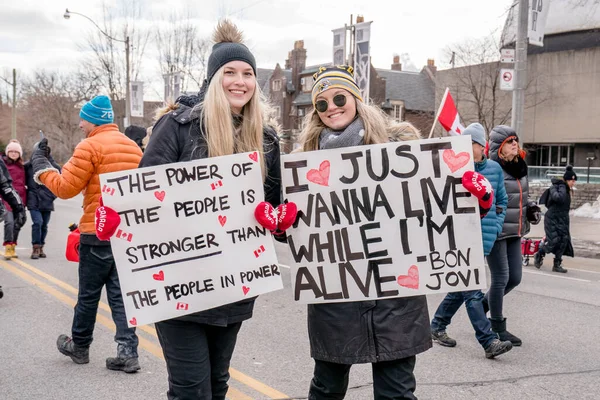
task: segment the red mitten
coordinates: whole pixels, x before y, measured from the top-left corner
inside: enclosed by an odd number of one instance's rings
[[[254,214],[257,221],[260,225],[266,228],[270,231],[273,231],[277,229],[277,212],[270,203],[262,201],[258,204],[255,210]]]
[[[462,181],[462,185],[479,200],[480,215],[482,219],[487,214],[491,207],[493,202],[493,190],[489,181],[482,175],[473,171],[467,171],[463,174]]]
[[[278,224],[277,229],[281,232],[285,232],[288,228],[292,226],[296,219],[297,215],[297,205],[293,202],[287,202],[279,205],[277,209],[277,220]]]
[[[119,214],[113,209],[109,207],[104,206],[102,199],[100,196],[100,206],[96,209],[95,214],[95,223],[96,235],[100,240],[107,241],[111,238],[117,229],[121,221]]]

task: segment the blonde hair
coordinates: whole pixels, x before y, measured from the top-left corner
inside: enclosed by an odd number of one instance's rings
[[[377,144],[392,141],[416,139],[420,137],[420,132],[411,124],[407,122],[396,122],[392,120],[379,108],[375,106],[370,106],[355,98],[356,102],[357,116],[361,118],[363,123],[365,132],[364,137],[364,145]],[[305,118],[305,127],[300,135],[301,151],[313,151],[319,149],[320,134],[327,126],[323,123],[314,107]]]
[[[264,179],[266,175],[263,142],[264,128],[271,109],[262,99],[260,88],[257,82],[252,96],[242,109],[242,123],[237,129],[234,125],[231,108],[222,85],[225,67],[221,67],[215,74],[208,87],[203,102],[199,105],[201,109],[201,122],[205,128],[202,133],[207,143],[209,157],[214,157],[246,152],[258,151],[261,156],[261,166]]]

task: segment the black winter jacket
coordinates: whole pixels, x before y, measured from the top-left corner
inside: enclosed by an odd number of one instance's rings
[[[544,247],[546,252],[551,253],[555,253],[561,249],[565,248],[563,255],[573,257],[574,251],[572,246],[569,225],[570,227],[570,219],[569,214],[571,202],[571,196],[570,189],[564,180],[553,178],[546,203],[548,210],[545,215],[544,223],[544,227],[546,238]]]
[[[27,203],[26,205],[29,210],[48,211],[54,211],[54,201],[56,197],[46,186],[40,185],[33,179],[33,167],[30,161],[29,161],[24,164],[26,178],[27,192]],[[51,164],[60,172],[61,170],[60,166],[50,159]]]
[[[193,107],[201,100],[198,96],[178,98],[178,107],[164,115],[157,121],[153,128],[153,133],[138,167],[146,167],[206,158],[208,157],[207,143],[200,131],[201,116]],[[280,150],[278,137],[274,129],[265,126],[264,133],[263,147],[267,171],[267,176],[264,184],[265,200],[272,204],[276,208],[281,202],[281,185]],[[177,318],[179,320],[190,321],[218,326],[225,326],[246,320],[252,317],[255,298],[250,299]]]

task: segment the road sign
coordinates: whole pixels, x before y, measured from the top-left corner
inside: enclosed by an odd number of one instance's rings
[[[512,69],[501,69],[500,72],[500,90],[504,90],[511,91],[514,89],[514,70]]]
[[[504,63],[514,63],[515,61],[515,49],[501,49],[501,62]]]

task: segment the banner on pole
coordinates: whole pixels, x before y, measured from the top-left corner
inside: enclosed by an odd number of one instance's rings
[[[144,117],[143,87],[143,82],[131,82],[131,117]]]
[[[287,231],[292,260],[291,278],[294,300],[304,303],[361,301],[486,288],[480,217],[477,199],[463,188],[461,179],[464,172],[473,169],[471,138],[461,136],[289,154],[282,157],[282,178],[285,198],[298,204],[299,217],[294,227]]]
[[[543,41],[548,13],[550,6],[550,0],[530,0],[530,5],[528,23],[528,38],[530,44],[543,47]]]
[[[331,32],[333,32],[333,65],[347,65],[346,54],[346,27],[341,28],[335,29]]]
[[[361,91],[361,94],[366,104],[369,104],[370,76],[371,57],[370,54],[370,30],[372,21],[367,22],[362,22],[354,25],[355,33],[354,66],[354,75],[357,85]]]
[[[264,197],[259,154],[254,152],[137,169],[100,175],[104,204],[116,210],[121,215],[121,222],[110,242],[118,271],[125,308],[130,326],[142,325],[213,308],[283,288],[271,234],[257,223],[254,216],[255,207]]]

